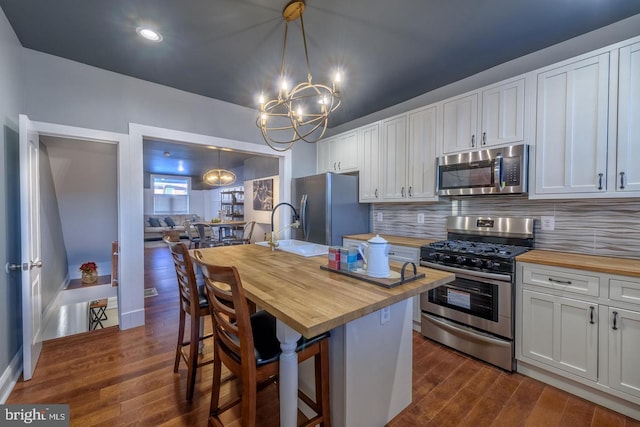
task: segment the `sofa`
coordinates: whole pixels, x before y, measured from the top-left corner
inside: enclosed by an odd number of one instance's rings
[[[194,222],[202,220],[198,215],[193,214],[167,215],[157,214],[155,215],[144,215],[144,240],[147,241],[161,240],[163,237],[163,231],[172,229],[180,231],[180,238],[188,238],[183,225],[184,221],[189,221]]]

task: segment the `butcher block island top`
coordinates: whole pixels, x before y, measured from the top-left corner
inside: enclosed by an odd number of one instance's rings
[[[269,248],[252,244],[200,249],[205,261],[218,265],[235,266],[239,272],[247,298],[304,336],[311,337],[330,330],[378,310],[452,281],[455,276],[451,273],[418,266],[418,272],[425,273],[425,278],[403,284],[392,289],[388,289],[337,273],[320,269],[320,265],[326,265],[328,260],[327,256],[303,257],[281,251],[273,251]],[[397,271],[401,269],[401,264],[391,263],[391,269]]]
[[[640,260],[634,259],[599,256],[551,251],[541,250],[533,250],[520,255],[515,260],[522,262],[577,269],[596,272],[635,277],[640,277]]]

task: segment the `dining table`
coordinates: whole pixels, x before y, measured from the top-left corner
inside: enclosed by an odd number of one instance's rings
[[[298,408],[305,413],[304,403],[298,400],[298,387],[313,394],[313,366],[299,369],[295,350],[298,339],[302,336],[309,338],[330,331],[330,367],[331,423],[334,427],[383,426],[412,402],[412,297],[452,281],[456,277],[452,273],[416,266],[418,273],[424,273],[425,277],[391,288],[387,288],[321,268],[327,265],[328,255],[305,257],[255,244],[198,249],[206,263],[237,267],[247,299],[276,318],[276,330],[281,349],[279,373],[280,425],[284,427],[296,426]],[[391,270],[398,271],[401,266],[392,263]]]

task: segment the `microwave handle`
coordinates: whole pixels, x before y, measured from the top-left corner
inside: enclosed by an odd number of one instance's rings
[[[503,157],[501,154],[497,154],[494,160],[494,172],[495,186],[499,191],[503,190],[505,186],[502,172],[503,168]]]

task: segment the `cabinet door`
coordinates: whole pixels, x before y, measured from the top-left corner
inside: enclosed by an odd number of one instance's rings
[[[382,177],[382,197],[386,200],[393,200],[404,199],[407,193],[406,178],[407,141],[406,134],[406,115],[382,121],[382,138],[383,138],[381,155]]]
[[[329,143],[332,139],[325,139],[320,141],[316,144],[317,154],[317,173],[323,173],[328,172],[334,170],[329,168]]]
[[[374,124],[360,129],[359,148],[361,155],[361,160],[359,178],[359,202],[367,202],[378,201],[380,194],[380,150],[379,123]]]
[[[408,186],[407,195],[409,199],[418,200],[426,200],[435,198],[436,158],[436,141],[437,107],[432,107],[409,114],[408,123],[409,132],[408,137],[407,182]]]
[[[616,185],[616,191],[640,191],[640,67],[640,42],[620,49],[619,72],[618,141],[617,150]]]
[[[609,307],[608,313],[609,347],[609,384],[612,388],[640,397],[640,312],[625,310],[613,307]]]
[[[461,151],[467,151],[478,147],[476,135],[477,129],[477,122],[478,96],[476,92],[474,94],[443,103],[443,150],[444,154]]]
[[[338,135],[329,142],[330,162],[330,170],[337,172],[348,172],[358,170],[358,149],[357,132],[354,131]]]
[[[604,192],[607,188],[606,176],[608,93],[609,67],[609,53],[597,56],[538,74],[537,103],[536,162],[536,192],[541,194],[592,193]]]
[[[520,142],[524,140],[524,78],[516,81],[495,87],[482,91],[482,104],[481,108],[482,114],[480,142],[481,147],[510,143]]]
[[[532,291],[525,289],[523,293],[522,316],[522,350],[523,356],[543,363],[590,380],[597,380],[598,330],[597,326],[598,316],[598,306],[581,301]]]

